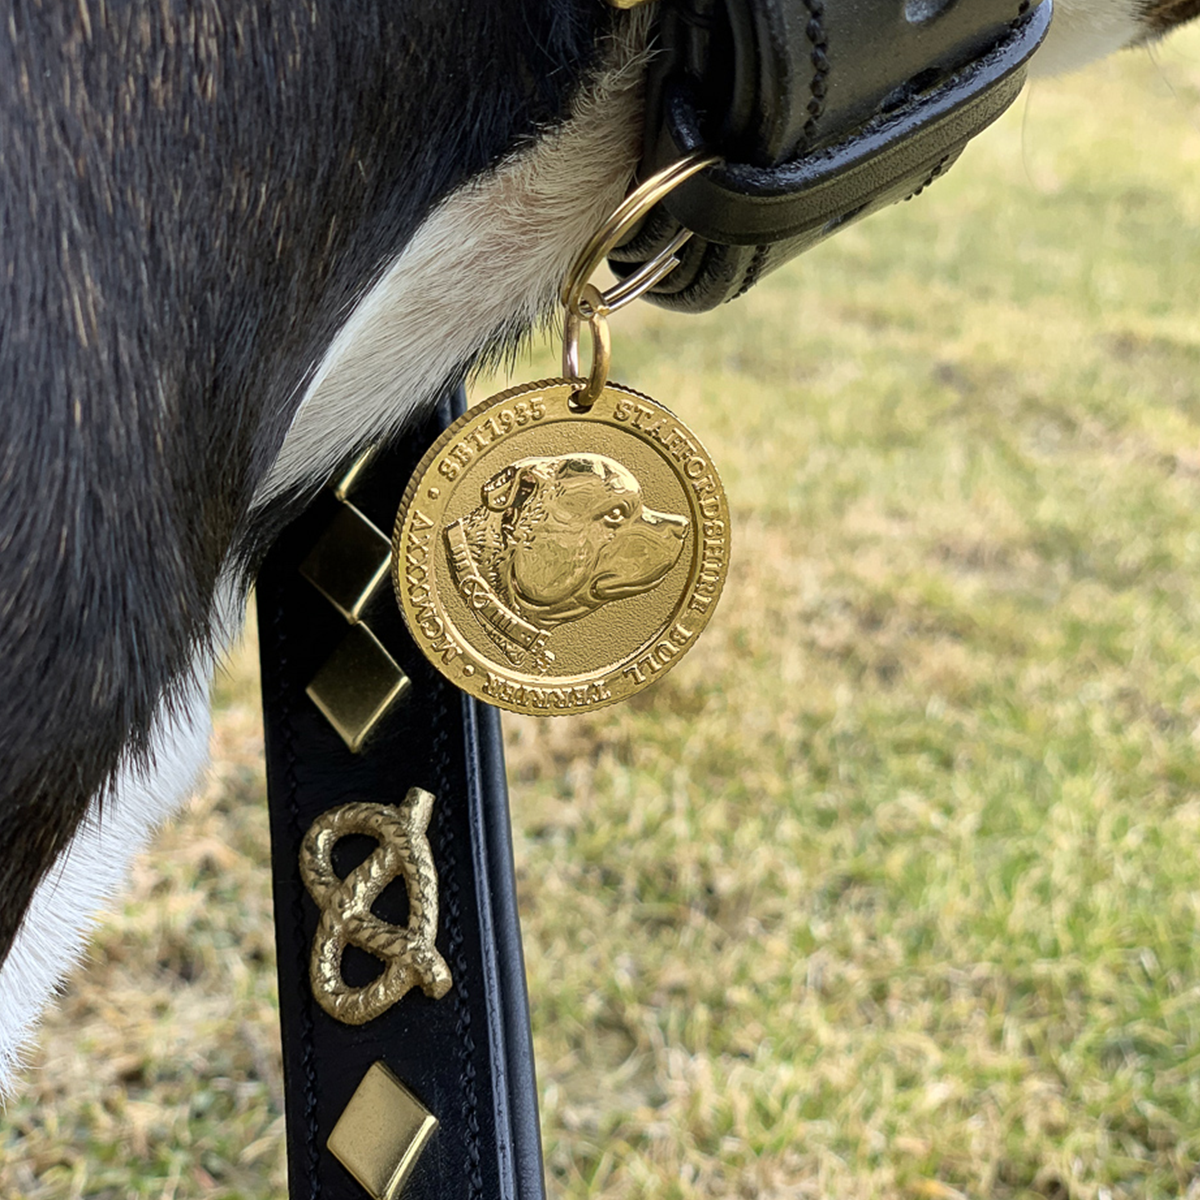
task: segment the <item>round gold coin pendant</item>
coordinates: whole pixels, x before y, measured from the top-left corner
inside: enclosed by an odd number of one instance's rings
[[[422,652],[450,680],[479,699],[509,710],[537,715],[564,715],[614,703],[644,688],[675,664],[708,622],[727,576],[730,524],[725,492],[707,451],[687,426],[654,399],[609,383],[586,412],[570,406],[579,383],[560,379],[524,385],[494,396],[464,414],[428,449],[405,490],[393,536],[392,579],[405,622]]]

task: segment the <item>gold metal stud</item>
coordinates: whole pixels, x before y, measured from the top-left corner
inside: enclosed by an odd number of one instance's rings
[[[390,560],[390,541],[357,507],[343,501],[338,512],[300,566],[300,572],[352,623],[357,623],[379,586],[387,577]]]
[[[365,625],[359,624],[351,627],[347,635],[306,689],[308,695],[342,738],[351,751],[357,753],[370,733],[384,715],[411,687],[411,681],[384,647]]]
[[[345,1024],[361,1025],[385,1013],[417,985],[430,999],[442,999],[454,985],[450,969],[436,948],[439,880],[427,834],[435,797],[421,788],[412,787],[398,806],[356,801],[324,812],[311,824],[300,849],[299,862],[301,876],[320,913],[310,960],[310,982],[314,998],[331,1017]],[[333,867],[333,852],[341,838],[356,834],[371,837],[378,843],[366,859],[342,878]],[[384,967],[376,978],[360,987],[348,984],[341,971],[346,947],[354,946],[377,959]],[[372,912],[372,906],[395,879],[402,878],[408,902],[408,917],[404,926],[395,925]]]
[[[327,1142],[330,1151],[354,1177],[374,1200],[397,1200],[413,1167],[438,1124],[437,1120],[381,1061],[370,1067],[335,1126]]]
[[[350,493],[373,458],[378,448],[378,443],[368,447],[351,465],[340,479],[332,487],[337,500],[346,501]]]

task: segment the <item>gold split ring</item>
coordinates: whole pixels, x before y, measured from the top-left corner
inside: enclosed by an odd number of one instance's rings
[[[721,157],[697,151],[656,173],[630,193],[589,241],[566,275],[560,295],[563,306],[583,319],[588,319],[585,291],[593,274],[647,213],[676,187],[699,172],[722,161]],[[657,255],[633,274],[602,295],[604,305],[610,314],[637,298],[656,284],[680,263],[677,253],[692,235],[690,230],[684,229]]]
[[[563,374],[568,379],[580,381],[583,386],[572,396],[572,407],[578,410],[590,409],[607,384],[611,355],[611,340],[607,322],[608,316],[648,291],[680,264],[678,253],[693,234],[683,228],[660,252],[629,276],[603,293],[590,282],[591,277],[640,220],[676,186],[703,170],[722,161],[719,157],[697,151],[653,175],[630,194],[593,236],[568,271],[559,296],[565,310],[563,356]],[[589,326],[592,344],[592,362],[586,378],[580,368],[580,336],[583,323]]]

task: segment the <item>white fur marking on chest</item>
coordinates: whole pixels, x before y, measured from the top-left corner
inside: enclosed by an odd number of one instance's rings
[[[99,817],[94,806],[45,880],[38,887],[10,953],[0,971],[0,1097],[10,1090],[20,1062],[22,1048],[60,982],[79,958],[101,910],[124,885],[131,858],[143,848],[154,828],[174,812],[196,785],[207,760],[210,727],[208,683],[210,663],[200,663],[185,696],[157,717],[151,739],[151,761],[148,768],[123,767]]]
[[[639,155],[645,32],[644,21],[631,21],[595,82],[576,100],[569,120],[488,174],[469,183],[435,209],[336,336],[306,392],[274,467],[255,498],[258,506],[296,488],[316,488],[359,446],[403,428],[418,405],[432,403],[440,387],[498,335],[527,327],[553,304],[560,282],[575,255],[624,195]]]

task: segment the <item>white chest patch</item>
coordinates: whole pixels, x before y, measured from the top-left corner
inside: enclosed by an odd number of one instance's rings
[[[207,761],[210,724],[208,683],[213,665],[206,655],[198,659],[192,682],[171,709],[162,708],[152,728],[150,762],[145,768],[127,766],[120,770],[101,814],[94,805],[63,854],[38,888],[0,974],[0,1098],[9,1088],[20,1061],[21,1048],[64,975],[74,966],[100,913],[125,882],[131,858],[142,849],[156,826],[173,814],[198,783]]]
[[[552,306],[565,271],[589,237],[624,197],[640,151],[646,20],[632,19],[610,50],[607,67],[577,100],[567,123],[449,197],[429,216],[401,254],[362,301],[332,343],[312,379],[275,464],[254,502],[260,506],[295,488],[316,488],[355,448],[404,428],[420,404],[431,404],[445,381],[499,334],[525,328]]]

